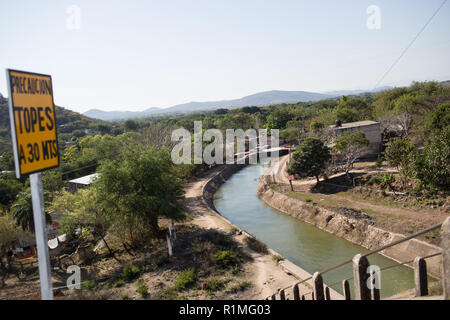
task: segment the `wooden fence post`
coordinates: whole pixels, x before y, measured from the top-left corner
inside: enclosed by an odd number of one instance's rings
[[[315,272],[312,279],[313,280],[313,284],[314,296],[316,300],[323,300],[325,299],[324,294],[323,280],[321,275],[319,272]]]
[[[351,296],[350,287],[348,280],[343,280],[342,283],[343,291],[345,300],[351,300]]]
[[[293,286],[293,299],[296,300],[300,300],[300,295],[299,288],[298,284],[297,284]]]
[[[174,223],[172,220],[172,229],[173,239],[176,240],[177,240],[176,236],[176,232]]]
[[[441,231],[442,256],[443,274],[443,282],[444,300],[450,300],[450,217],[447,217],[442,226]]]
[[[360,254],[356,254],[353,259],[353,274],[355,294],[355,300],[371,300],[371,293],[367,285],[367,280],[369,279],[369,275],[367,272],[367,268],[369,267],[369,263],[368,259]]]
[[[169,235],[168,234],[166,235],[168,246],[168,252],[169,256],[172,256],[172,242]]]
[[[428,289],[427,272],[426,261],[422,258],[417,256],[414,260],[414,269],[415,291],[415,296],[418,297],[423,296],[427,296],[428,294]]]

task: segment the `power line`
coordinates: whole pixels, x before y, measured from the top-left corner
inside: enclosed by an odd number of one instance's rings
[[[416,35],[409,44],[402,52],[400,55],[385,73],[377,83],[374,88],[374,91],[386,77],[395,66],[400,60],[421,34],[432,20],[437,14],[447,1],[448,0],[444,0],[441,4],[429,19]]]

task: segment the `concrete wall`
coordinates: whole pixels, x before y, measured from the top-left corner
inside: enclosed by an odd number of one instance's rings
[[[366,137],[369,141],[369,145],[366,150],[362,155],[362,157],[368,157],[378,155],[381,151],[381,147],[382,141],[381,136],[380,123],[373,123],[371,124],[357,126],[333,128],[336,136],[339,136],[346,133],[351,133],[357,131],[362,131]]]
[[[203,199],[206,203],[209,208],[218,213],[214,205],[214,195],[221,185],[225,183],[234,173],[244,168],[247,164],[238,165],[234,164],[232,165],[224,165],[224,167],[221,171],[208,181],[206,183],[203,187]]]

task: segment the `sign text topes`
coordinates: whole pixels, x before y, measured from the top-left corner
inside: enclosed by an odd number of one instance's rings
[[[34,173],[59,166],[59,156],[56,129],[55,109],[53,99],[53,92],[51,76],[14,70],[7,70],[7,80],[9,87],[9,103],[11,123],[11,132],[15,159],[16,173],[17,178],[25,174]]]

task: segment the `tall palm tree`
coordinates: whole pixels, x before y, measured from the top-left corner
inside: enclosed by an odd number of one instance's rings
[[[11,209],[12,213],[17,225],[21,227],[24,231],[29,231],[34,232],[34,223],[31,192],[30,189],[25,190],[27,191],[21,192],[17,195],[15,203],[12,205]],[[46,212],[46,220],[47,224],[51,223],[51,217]]]

